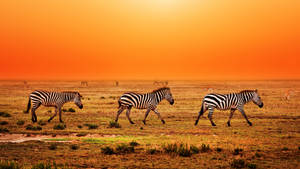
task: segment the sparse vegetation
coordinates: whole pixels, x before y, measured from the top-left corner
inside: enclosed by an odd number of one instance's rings
[[[101,151],[103,154],[110,155],[115,154],[114,149],[108,146],[104,146],[106,147],[101,147]]]
[[[246,167],[246,165],[245,160],[241,159],[234,159],[231,163],[231,167],[233,168],[237,168],[238,169]]]
[[[135,141],[131,141],[129,144],[129,145],[134,147],[139,145],[139,143]]]
[[[116,153],[120,154],[133,153],[134,151],[134,147],[132,146],[128,146],[127,144],[121,143],[122,144],[118,144],[116,147]]]
[[[286,151],[289,150],[288,147],[284,147],[283,146],[282,151]]]
[[[44,163],[45,162],[41,162],[35,165],[33,165],[31,169],[58,169],[58,168],[55,162],[54,162],[51,164],[50,162]]]
[[[121,126],[118,122],[112,121],[110,121],[109,124],[109,126],[107,127],[112,128],[121,128]]]
[[[75,112],[75,109],[71,108],[70,109],[69,107],[68,112]]]
[[[30,124],[29,123],[26,127],[26,130],[38,131],[43,129],[42,128],[41,126],[34,126]]]
[[[6,121],[0,121],[0,125],[7,125],[9,123]]]
[[[57,144],[53,143],[54,144],[50,144],[50,146],[48,148],[51,150],[56,150],[57,148]]]
[[[243,149],[239,148],[235,148],[233,152],[233,155],[239,155],[241,151],[242,153]]]
[[[70,148],[73,150],[75,150],[79,149],[79,145],[73,144],[71,146],[70,144]]]
[[[55,125],[54,125],[53,129],[58,130],[64,130],[66,128],[66,124],[60,123]]]
[[[204,153],[202,152],[207,152],[211,150],[209,144],[205,145],[207,144],[202,144],[201,147],[201,152]]]
[[[152,155],[158,153],[160,151],[155,148],[150,148],[146,150],[147,153]]]
[[[43,126],[47,124],[45,121],[41,120],[39,120],[38,123],[39,125]]]
[[[98,127],[98,125],[96,124],[85,124],[83,125],[88,127],[88,129],[97,129]]]
[[[87,133],[79,133],[75,135],[78,137],[82,137],[87,135]]]
[[[19,125],[24,125],[25,123],[25,121],[23,120],[18,120],[16,124]]]
[[[252,163],[248,163],[250,164],[247,164],[247,167],[250,169],[256,169],[257,167],[257,165]]]
[[[11,117],[11,115],[9,113],[5,112],[0,112],[0,116],[3,117]]]
[[[12,161],[5,161],[1,160],[0,163],[0,169],[21,169],[21,168],[16,162]]]
[[[216,150],[217,152],[221,152],[222,150],[222,148],[217,147]]]

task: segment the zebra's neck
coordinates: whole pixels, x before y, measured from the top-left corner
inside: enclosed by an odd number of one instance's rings
[[[246,102],[247,103],[252,100],[253,96],[253,93],[251,92],[244,92],[240,93],[242,99],[245,105]]]
[[[157,91],[153,93],[154,95],[155,101],[156,103],[160,103],[164,98],[164,92],[162,91]]]
[[[63,95],[65,103],[73,101],[75,97],[75,94],[73,93],[63,93]]]

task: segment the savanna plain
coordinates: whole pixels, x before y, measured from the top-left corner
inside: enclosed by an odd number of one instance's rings
[[[146,110],[131,109],[131,117],[135,124],[129,124],[124,111],[120,116],[118,124],[113,122],[118,110],[118,100],[122,93],[130,91],[145,93],[163,86],[152,81],[118,81],[118,85],[113,81],[88,81],[88,86],[78,81],[0,81],[0,168],[8,167],[23,168],[142,168],[300,168],[300,81],[277,81],[167,81],[176,103],[172,106],[165,100],[159,104],[158,109],[167,124],[162,124],[154,112],[150,112],[145,126],[142,121]],[[194,123],[200,109],[203,97],[209,93],[224,93],[238,92],[247,89],[257,89],[265,106],[261,108],[251,102],[245,105],[245,111],[253,126],[248,125],[240,112],[236,111],[231,122],[231,127],[227,127],[229,111],[215,111],[213,117],[216,127],[211,126],[206,113],[201,117],[197,127]],[[36,89],[55,91],[79,91],[82,96],[83,109],[79,109],[74,103],[64,104],[62,116],[64,123],[59,123],[58,115],[48,124],[49,117],[54,114],[54,108],[40,106],[36,111],[39,122],[32,124],[30,114],[25,114],[29,94]]]

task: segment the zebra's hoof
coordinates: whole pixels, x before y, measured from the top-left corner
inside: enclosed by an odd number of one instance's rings
[[[196,120],[194,125],[196,126],[198,124],[198,120]]]
[[[252,126],[252,123],[250,122],[248,122],[249,126]]]
[[[134,122],[130,121],[131,124],[136,124]]]
[[[231,125],[230,122],[227,122],[228,127],[232,126]]]
[[[216,126],[216,124],[212,123],[212,126]]]
[[[146,125],[146,121],[143,120],[144,125]]]
[[[163,120],[161,120],[164,125],[165,123],[165,121]]]

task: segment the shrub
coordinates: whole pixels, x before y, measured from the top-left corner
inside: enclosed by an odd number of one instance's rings
[[[98,127],[98,125],[96,124],[83,124],[89,128],[87,129],[97,129]]]
[[[76,126],[80,129],[83,127],[80,125]]]
[[[45,121],[39,120],[38,123],[39,125],[43,126],[47,124]]]
[[[9,123],[6,121],[2,121],[1,120],[0,125],[7,125]]]
[[[66,124],[60,123],[55,125],[54,125],[53,129],[58,130],[64,130],[66,128]]]
[[[199,148],[193,145],[192,146],[191,144],[190,149],[193,154],[198,154],[200,152]]]
[[[42,127],[40,126],[34,126],[30,124],[29,123],[26,127],[26,130],[30,130],[37,131],[42,130]]]
[[[69,107],[68,112],[75,112],[75,109],[71,108],[70,109]]]
[[[300,150],[300,146],[299,145],[298,150]]]
[[[187,144],[183,145],[185,144],[180,144],[179,149],[178,147],[177,153],[179,156],[186,157],[190,157],[192,154],[191,150],[189,149]]]
[[[202,144],[201,147],[201,152],[206,152],[210,151],[210,149],[209,144],[205,145],[207,144]]]
[[[246,166],[250,169],[256,169],[257,167],[257,165],[252,163],[250,163]]]
[[[55,162],[53,162],[52,166],[50,162],[49,164],[49,162],[45,164],[46,163],[40,162],[42,163],[39,163],[31,167],[33,168],[30,169],[53,169],[51,168],[56,169],[58,168]]]
[[[221,152],[222,150],[222,148],[217,147],[216,150],[217,152]]]
[[[255,158],[256,157],[260,158],[262,155],[256,152],[255,154]]]
[[[20,169],[21,168],[16,162],[12,161],[2,161],[1,159],[0,164],[0,168],[3,169]]]
[[[129,144],[129,145],[134,147],[140,145],[140,144],[135,141],[131,141]]]
[[[100,99],[105,99],[105,97],[103,96],[101,96]]]
[[[0,116],[5,117],[10,117],[12,116],[8,113],[4,112],[0,112]]]
[[[18,120],[16,124],[19,125],[24,125],[25,123],[25,121],[23,120]]]
[[[284,147],[283,146],[282,151],[286,151],[289,150],[288,147]]]
[[[242,159],[234,159],[231,163],[231,167],[234,168],[244,168],[246,165],[244,160]]]
[[[57,148],[57,144],[51,144],[48,148],[51,150],[56,150]]]
[[[6,128],[4,128],[0,127],[0,133],[8,133],[10,131]]]
[[[154,154],[158,152],[160,152],[155,148],[150,148],[149,150],[148,148],[146,152],[149,154]]]
[[[110,155],[115,154],[114,150],[112,149],[114,148],[111,148],[108,146],[104,147],[101,147],[101,151],[103,154]]]
[[[73,150],[75,150],[79,149],[79,146],[75,144],[71,145],[70,144],[70,148]]]
[[[163,150],[167,153],[177,153],[177,144],[173,143],[175,144],[171,144],[163,145]]]
[[[130,153],[134,152],[134,147],[133,146],[129,146],[123,143],[118,145],[117,144],[116,151],[118,154],[126,153]]]
[[[240,154],[241,151],[242,153],[243,149],[237,148],[235,149],[234,150],[233,155],[237,155]]]
[[[110,121],[109,124],[109,126],[107,127],[112,128],[121,128],[121,126],[118,122],[112,121]]]

